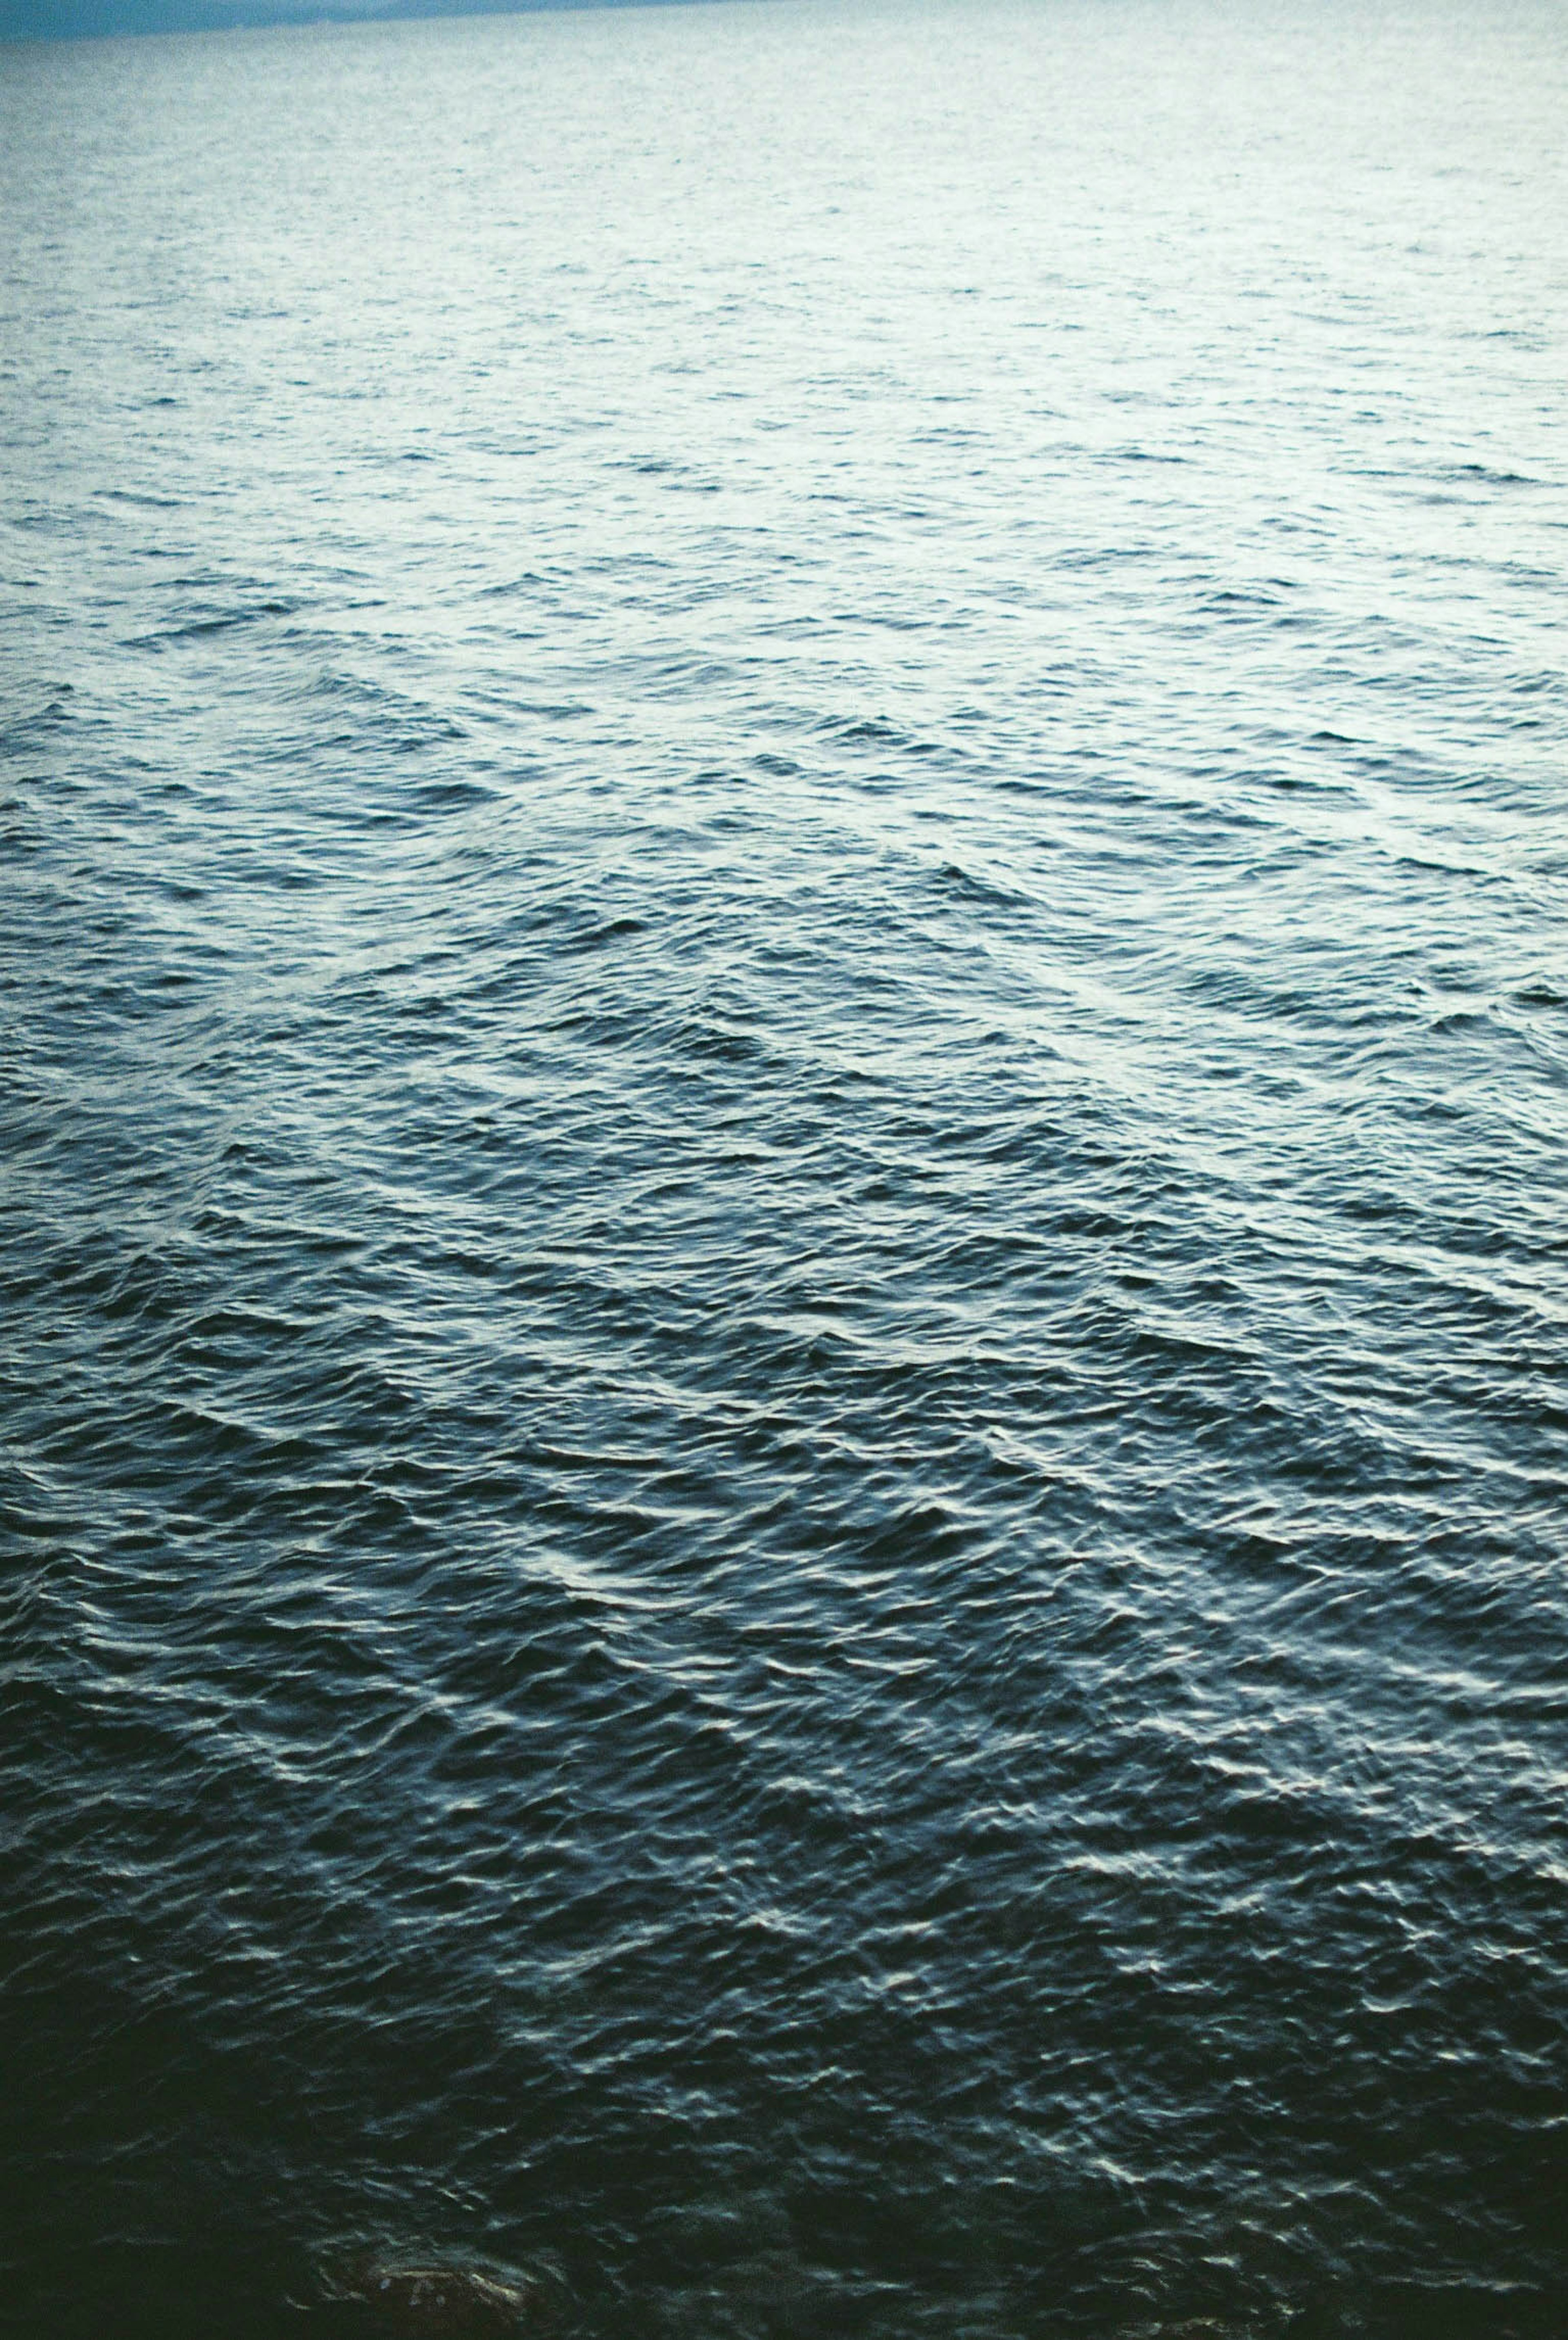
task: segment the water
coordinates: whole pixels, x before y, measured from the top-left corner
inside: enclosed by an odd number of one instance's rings
[[[362,2260],[531,2278],[528,2328],[687,2340],[1028,2340],[1117,2334],[1548,2335],[1568,2329],[1568,1740],[1564,466],[1568,46],[1544,7],[824,6],[781,1],[0,51],[5,468],[3,1799],[0,2226],[15,2328],[51,2340],[390,2331]]]

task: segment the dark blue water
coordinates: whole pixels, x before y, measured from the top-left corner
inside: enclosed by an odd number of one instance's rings
[[[1568,690],[1562,659],[1568,521],[1568,45],[1550,9],[1148,5],[822,6],[776,3],[0,50],[3,783],[0,2227],[6,2315],[40,2340],[260,2340],[511,2325],[464,2271],[517,2286],[516,2325],[613,2340],[1033,2340],[1137,2334],[1484,2340],[1568,2331]]]

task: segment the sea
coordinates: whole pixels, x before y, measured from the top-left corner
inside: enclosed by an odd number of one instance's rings
[[[623,2340],[1562,2340],[1568,2305],[1568,49],[1558,6],[1507,0],[727,0],[5,46],[0,70],[0,2320],[25,2340],[338,2340],[501,2330]]]

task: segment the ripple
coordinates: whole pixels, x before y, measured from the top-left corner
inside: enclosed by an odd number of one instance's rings
[[[0,89],[15,273],[13,518],[29,580],[5,625],[3,1122],[5,1659],[5,2257],[15,2314],[51,2339],[457,2328],[905,2340],[1392,2340],[1414,2332],[1554,2340],[1564,2325],[1563,1371],[1561,661],[1551,630],[1561,463],[1541,395],[1555,264],[1538,198],[1564,96],[1546,18],[1174,20],[945,10],[877,19],[772,10],[608,12],[263,33],[230,42],[31,45]]]

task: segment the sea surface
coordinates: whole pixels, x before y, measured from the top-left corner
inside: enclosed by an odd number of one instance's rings
[[[408,2271],[530,2285],[521,2323],[588,2340],[1113,2340],[1116,2335],[1560,2340],[1568,2325],[1568,44],[1555,6],[1176,0],[738,2],[0,49],[0,2317],[27,2340],[311,2340],[443,2328]]]

